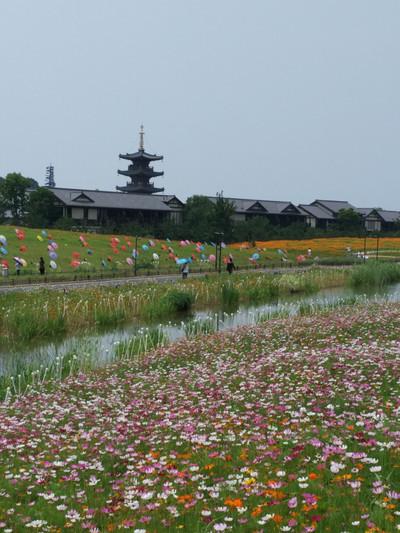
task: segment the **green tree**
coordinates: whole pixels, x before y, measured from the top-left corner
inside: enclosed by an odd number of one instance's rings
[[[258,240],[264,241],[269,239],[273,235],[274,231],[269,220],[263,216],[256,216],[244,221],[237,222],[234,227],[234,240],[239,242],[243,241],[247,241],[252,242]]]
[[[185,237],[191,239],[205,241],[213,240],[215,238],[214,234],[215,230],[215,206],[211,200],[205,196],[196,195],[188,198],[183,213],[183,229]]]
[[[223,239],[228,242],[232,241],[233,233],[233,216],[235,212],[235,208],[232,202],[224,198],[222,193],[217,194],[217,199],[215,205],[215,223],[216,231],[225,233]]]
[[[61,207],[57,205],[57,199],[51,190],[44,187],[38,187],[37,189],[30,193],[27,208],[26,220],[30,226],[52,226],[56,220],[58,220],[62,215],[62,211]]]
[[[19,173],[11,173],[6,175],[5,179],[0,182],[0,202],[5,210],[10,210],[12,217],[15,222],[20,222],[24,217],[27,211],[27,207],[29,202],[29,195],[28,190],[34,187],[38,183],[30,178],[26,178]]]
[[[4,178],[0,176],[0,222],[3,222],[5,217],[6,207],[6,206],[2,193],[2,185],[4,182]]]
[[[341,209],[338,213],[335,223],[335,225],[339,231],[346,232],[358,232],[363,229],[363,219],[362,215],[358,213],[352,208],[346,209]]]

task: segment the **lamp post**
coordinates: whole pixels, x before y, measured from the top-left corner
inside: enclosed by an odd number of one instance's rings
[[[136,278],[137,274],[137,267],[138,249],[138,237],[136,234],[135,241],[135,249],[134,266],[134,275]]]
[[[215,270],[219,269],[218,270],[218,272],[221,273],[221,269],[222,251],[222,238],[224,234],[223,232],[215,232],[216,238],[216,253]]]
[[[379,233],[377,233],[377,237],[376,250],[376,259],[378,262],[379,258],[379,242],[380,236],[379,238]]]
[[[366,256],[367,240],[367,229],[365,229],[364,238],[364,246],[363,261],[365,264],[366,260]]]

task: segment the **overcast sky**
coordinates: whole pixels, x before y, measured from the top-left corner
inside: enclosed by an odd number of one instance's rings
[[[0,0],[0,176],[16,170],[43,183],[46,164],[54,163],[57,186],[112,190],[127,181],[116,173],[127,164],[117,154],[137,151],[139,125],[144,122],[146,151],[164,155],[164,161],[154,165],[166,174],[154,182],[182,199],[193,194],[213,194],[222,190],[225,196],[282,200],[307,203],[317,198],[347,200],[361,207],[381,207],[400,210],[400,0]]]

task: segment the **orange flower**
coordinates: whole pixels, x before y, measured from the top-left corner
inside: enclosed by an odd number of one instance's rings
[[[282,491],[277,490],[273,489],[268,489],[264,491],[264,495],[273,498],[280,500],[285,498],[286,496],[286,494]]]
[[[241,499],[239,498],[233,499],[227,498],[224,503],[230,507],[235,508],[239,508],[243,507],[243,503]]]
[[[277,514],[275,514],[272,519],[275,523],[281,523],[283,519],[283,517],[281,515]]]
[[[258,507],[255,507],[251,513],[252,516],[255,517],[261,514],[262,512],[262,507],[260,506],[256,506]]]
[[[304,505],[303,508],[302,508],[304,512],[307,512],[317,509],[317,504],[314,504],[310,505]]]
[[[309,477],[310,480],[314,480],[318,478],[319,477],[318,474],[317,474],[313,472],[311,472],[308,477]]]
[[[192,454],[189,452],[185,453],[181,453],[177,454],[177,458],[182,459],[188,459],[190,458]]]
[[[193,498],[194,497],[190,494],[185,494],[178,497],[178,502],[181,503],[185,503],[191,501]]]
[[[204,469],[207,470],[211,470],[216,466],[213,464],[208,464],[204,466]]]

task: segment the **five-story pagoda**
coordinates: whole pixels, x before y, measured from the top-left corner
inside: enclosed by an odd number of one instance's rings
[[[147,153],[144,149],[144,130],[142,125],[139,133],[140,137],[139,149],[137,152],[130,154],[120,154],[119,158],[127,160],[131,162],[126,171],[118,170],[118,174],[128,176],[131,180],[131,182],[127,182],[126,186],[116,187],[117,190],[128,193],[145,194],[153,194],[159,192],[163,192],[165,188],[156,188],[150,179],[156,177],[161,176],[165,173],[154,171],[152,167],[149,166],[152,161],[159,161],[163,159],[163,156],[159,156]]]

